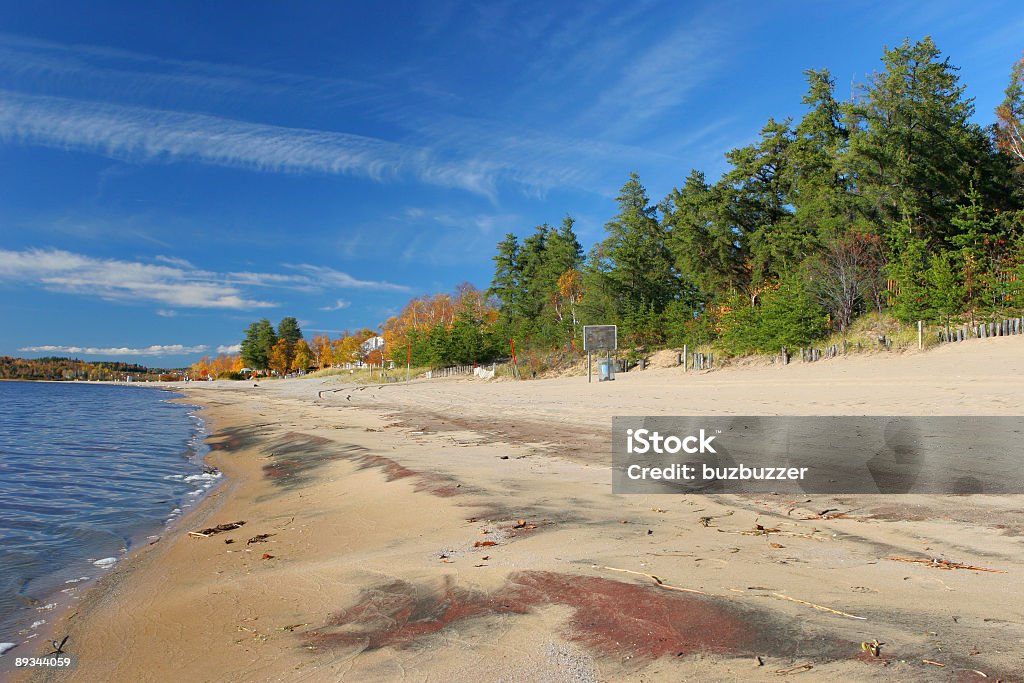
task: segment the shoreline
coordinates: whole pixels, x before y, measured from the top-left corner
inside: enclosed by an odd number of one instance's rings
[[[1023,570],[1024,515],[1017,496],[959,496],[954,510],[942,496],[810,496],[797,502],[769,496],[611,495],[602,422],[617,411],[775,414],[933,414],[951,404],[958,414],[1019,414],[1024,387],[1021,341],[1011,338],[980,346],[968,368],[955,348],[869,362],[818,364],[781,373],[776,368],[740,369],[686,376],[666,371],[635,373],[597,387],[577,378],[518,383],[444,380],[400,386],[350,386],[329,378],[187,388],[186,400],[207,410],[211,462],[224,472],[224,482],[156,545],[145,548],[100,580],[66,622],[80,667],[59,680],[137,680],[144,678],[242,680],[344,675],[355,680],[386,679],[402,673],[462,680],[529,680],[551,670],[579,680],[774,677],[774,672],[809,664],[817,675],[852,680],[952,678],[967,668],[1010,682],[1023,667],[1015,579]],[[887,561],[886,556],[948,556],[1008,573],[948,572]],[[189,539],[188,529],[242,520],[248,523],[238,532]],[[876,638],[887,645],[878,659],[862,651],[858,643]],[[58,680],[38,672],[17,680]]]
[[[205,484],[198,482],[202,494],[195,496],[184,494],[167,516],[152,526],[141,527],[123,535],[127,548],[112,558],[116,561],[107,567],[95,563],[111,558],[102,558],[89,562],[90,567],[81,571],[95,572],[92,576],[54,584],[51,591],[35,596],[35,601],[52,608],[45,612],[45,623],[31,628],[32,613],[27,607],[22,618],[13,613],[11,624],[26,632],[11,632],[12,639],[17,638],[0,658],[0,677],[13,671],[12,661],[17,657],[38,656],[42,653],[28,650],[35,645],[45,650],[53,649],[43,644],[60,639],[58,628],[94,590],[102,590],[102,582],[139,554],[159,543],[165,537],[172,534],[218,490],[225,484],[225,476],[221,474]],[[210,425],[202,415],[203,406],[189,401],[184,393],[168,386],[149,387],[138,385],[143,387],[173,394],[173,396],[157,399],[163,402],[174,403],[190,409],[183,416],[192,422],[192,434],[188,442],[185,461],[203,467],[205,471],[208,466],[209,449],[206,444],[210,433]],[[120,382],[92,382],[114,386],[127,385]],[[68,568],[62,571],[72,578],[76,573]],[[55,576],[64,579],[58,571]]]

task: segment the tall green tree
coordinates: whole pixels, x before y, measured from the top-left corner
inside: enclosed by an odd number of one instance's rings
[[[244,363],[251,368],[259,370],[265,370],[269,368],[269,362],[271,351],[278,340],[277,335],[270,321],[265,319],[251,323],[246,332],[246,336],[241,344],[240,354]]]
[[[790,225],[787,220],[791,215],[792,176],[789,172],[790,150],[793,143],[793,135],[788,121],[780,122],[770,119],[761,131],[759,141],[755,144],[732,150],[725,155],[732,167],[723,180],[729,196],[728,211],[732,229],[749,250],[751,284],[756,286],[768,279],[783,273],[800,262],[807,252],[801,236],[786,230]]]
[[[294,346],[303,336],[297,319],[293,317],[285,317],[279,322],[277,333],[278,337],[284,339]]]
[[[727,217],[727,209],[722,188],[709,186],[702,171],[692,170],[681,189],[674,189],[662,205],[665,226],[669,234],[668,242],[676,269],[699,290],[706,301],[745,289],[749,283],[748,254],[744,239]]]
[[[950,216],[967,193],[976,168],[984,161],[989,146],[984,132],[970,120],[974,112],[974,101],[966,97],[955,67],[941,53],[930,37],[917,42],[904,41],[899,47],[883,51],[883,70],[871,78],[855,107],[850,141],[851,167],[855,177],[855,190],[883,231],[900,221],[910,224],[915,235],[933,244],[949,236]]]
[[[596,276],[617,302],[617,312],[620,317],[628,313],[649,310],[656,314],[661,313],[678,292],[679,282],[674,269],[672,254],[667,245],[668,234],[656,217],[656,209],[651,204],[646,191],[636,173],[632,173],[617,198],[620,213],[605,226],[608,234],[597,253],[601,261],[592,265]]]
[[[495,264],[495,271],[488,294],[496,298],[499,306],[501,322],[510,330],[515,327],[518,321],[518,314],[520,302],[523,296],[522,283],[522,265],[520,259],[520,246],[517,236],[513,233],[507,233],[505,237],[497,246],[497,252],[492,259]]]
[[[834,97],[834,81],[828,70],[809,70],[805,72],[809,88],[801,102],[809,109],[795,128],[793,141],[789,149],[786,171],[789,202],[793,209],[782,231],[783,247],[789,258],[787,262],[804,258],[819,250],[826,241],[838,237],[860,220],[851,197],[849,182],[850,174],[846,166],[850,132],[848,126],[849,107]]]

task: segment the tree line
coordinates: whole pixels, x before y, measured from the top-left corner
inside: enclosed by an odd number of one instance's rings
[[[726,152],[727,170],[716,180],[693,168],[669,195],[654,203],[636,173],[631,174],[617,196],[617,214],[605,224],[605,237],[585,254],[568,215],[557,228],[543,223],[522,240],[511,232],[497,245],[492,282],[486,292],[464,283],[455,292],[417,297],[381,326],[385,345],[381,355],[402,362],[409,353],[415,366],[484,362],[510,354],[512,339],[521,348],[579,351],[583,324],[618,324],[621,344],[646,347],[713,344],[725,353],[774,352],[845,332],[859,315],[873,311],[906,322],[921,320],[946,325],[1022,312],[1024,300],[1024,59],[1015,64],[994,124],[985,128],[971,121],[976,111],[955,67],[930,38],[884,50],[880,69],[845,100],[837,97],[835,81],[827,69],[805,71],[804,113],[798,119],[768,120],[753,143]],[[349,362],[372,329],[312,343],[310,364]],[[266,365],[282,334],[264,321],[247,335],[250,362]],[[288,342],[295,355],[300,336]]]
[[[36,380],[59,381],[63,380],[104,381],[123,381],[130,375],[134,381],[154,380],[159,379],[168,372],[132,363],[100,361],[91,362],[61,357],[47,357],[31,359],[0,357],[0,379],[9,380]]]

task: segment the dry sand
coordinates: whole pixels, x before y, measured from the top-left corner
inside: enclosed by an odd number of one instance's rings
[[[1019,415],[1024,397],[1024,337],[978,340],[914,355],[846,357],[814,364],[727,369],[699,374],[672,368],[619,375],[617,382],[588,385],[583,377],[523,382],[439,380],[357,388],[339,378],[189,385],[186,400],[202,404],[213,431],[211,462],[225,471],[228,482],[162,541],[132,556],[97,585],[60,627],[79,663],[75,671],[51,677],[76,681],[415,681],[774,680],[796,674],[802,680],[1020,680],[1024,665],[1024,501],[1015,496],[613,496],[610,492],[610,417],[649,414]],[[952,571],[887,559],[939,557],[1007,572]],[[205,538],[188,537],[186,531],[242,519],[245,527]],[[862,641],[883,642],[878,658],[861,650]],[[657,575],[664,583],[705,594],[668,590],[642,574]],[[758,524],[778,533],[754,533]]]

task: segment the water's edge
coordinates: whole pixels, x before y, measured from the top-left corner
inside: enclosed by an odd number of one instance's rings
[[[219,469],[210,466],[205,462],[210,452],[209,440],[211,435],[209,420],[200,413],[207,407],[190,401],[180,389],[163,386],[151,387],[110,383],[104,384],[154,390],[167,394],[161,402],[175,403],[189,409],[185,415],[193,424],[184,461],[203,467],[203,473],[216,475],[206,479],[201,493],[195,496],[183,495],[177,501],[168,518],[158,524],[125,535],[126,547],[113,563],[105,565],[96,564],[89,577],[64,583],[65,589],[56,585],[50,593],[39,593],[38,598],[46,608],[45,622],[32,624],[33,614],[39,613],[27,606],[22,614],[15,615],[4,626],[4,632],[0,634],[0,675],[11,672],[15,657],[44,655],[53,650],[52,641],[59,641],[63,636],[59,629],[78,606],[104,589],[104,584],[117,580],[138,556],[155,545],[177,537],[185,531],[186,523],[208,507],[208,503],[219,497],[210,495],[220,490],[227,479]]]

